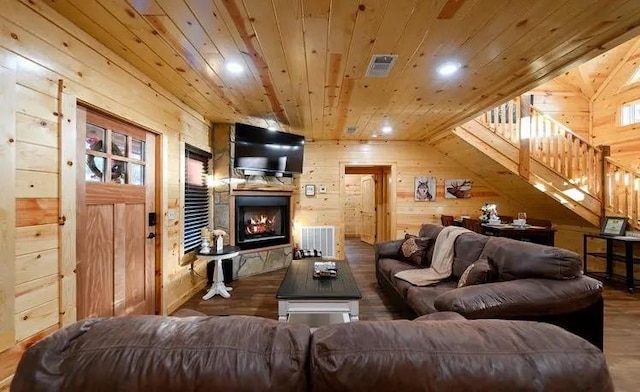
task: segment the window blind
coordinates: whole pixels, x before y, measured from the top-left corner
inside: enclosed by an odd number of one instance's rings
[[[208,164],[211,154],[191,146],[187,145],[185,149],[185,191],[184,220],[184,235],[183,240],[185,253],[192,251],[199,247],[201,242],[201,229],[208,226],[209,222],[210,203],[209,194],[210,194],[206,181],[209,169]]]

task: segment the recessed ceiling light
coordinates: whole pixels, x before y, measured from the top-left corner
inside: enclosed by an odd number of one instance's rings
[[[377,134],[373,134],[372,136],[373,138],[377,138],[379,136]]]
[[[383,126],[381,130],[383,134],[384,133],[387,134],[392,132],[392,127],[387,125],[388,126]]]
[[[239,63],[235,62],[228,62],[226,65],[226,69],[230,72],[236,74],[242,73],[244,71],[244,67]]]
[[[459,70],[462,64],[453,62],[447,62],[439,67],[437,70],[438,73],[443,76],[448,76],[453,74]]]

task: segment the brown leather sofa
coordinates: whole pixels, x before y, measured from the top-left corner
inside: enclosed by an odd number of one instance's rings
[[[599,281],[583,275],[581,259],[577,254],[564,249],[474,233],[465,233],[455,240],[453,269],[451,278],[432,286],[422,287],[415,286],[394,276],[397,272],[418,267],[398,259],[403,239],[375,244],[375,260],[377,281],[391,299],[404,310],[409,318],[441,311],[454,311],[469,319],[485,319],[490,318],[539,321],[555,324],[586,339],[602,350],[603,344],[603,312],[602,285]],[[497,277],[495,282],[457,288],[457,283],[466,268],[481,257],[489,258],[496,269]],[[422,226],[418,236],[436,238],[443,226],[427,224]]]
[[[172,317],[150,316],[87,320],[65,328],[28,349],[20,362],[11,387],[12,392],[65,391],[300,391],[485,391],[506,390],[529,391],[614,391],[603,353],[588,342],[553,325],[522,321],[490,320],[466,320],[458,314],[443,313],[434,317],[426,316],[417,321],[402,320],[373,322],[364,321],[320,327],[312,335],[307,326],[248,316],[211,317]]]

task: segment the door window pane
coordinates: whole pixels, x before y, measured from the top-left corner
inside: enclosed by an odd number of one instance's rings
[[[85,149],[89,150],[105,152],[104,140],[105,138],[105,129],[91,124],[87,124],[86,130],[85,141]]]
[[[111,154],[126,157],[127,155],[127,136],[116,132],[112,132],[112,149]]]
[[[133,139],[132,142],[132,149],[130,157],[133,159],[135,159],[143,161],[145,158],[144,156],[145,142],[139,140]]]
[[[144,167],[143,165],[131,163],[130,165],[131,175],[129,182],[129,184],[134,185],[144,185]]]
[[[111,166],[111,182],[121,184],[126,184],[127,163],[126,162],[114,160]]]
[[[101,182],[103,177],[104,170],[105,164],[105,158],[101,157],[96,157],[92,155],[86,155],[85,178],[86,181],[97,182]]]

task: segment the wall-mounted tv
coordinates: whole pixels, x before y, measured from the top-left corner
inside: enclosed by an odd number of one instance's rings
[[[294,173],[303,173],[304,136],[276,131],[272,131],[262,128],[244,124],[236,123],[235,128],[235,151],[234,168],[243,169],[246,175],[258,174],[263,175],[289,176]]]

